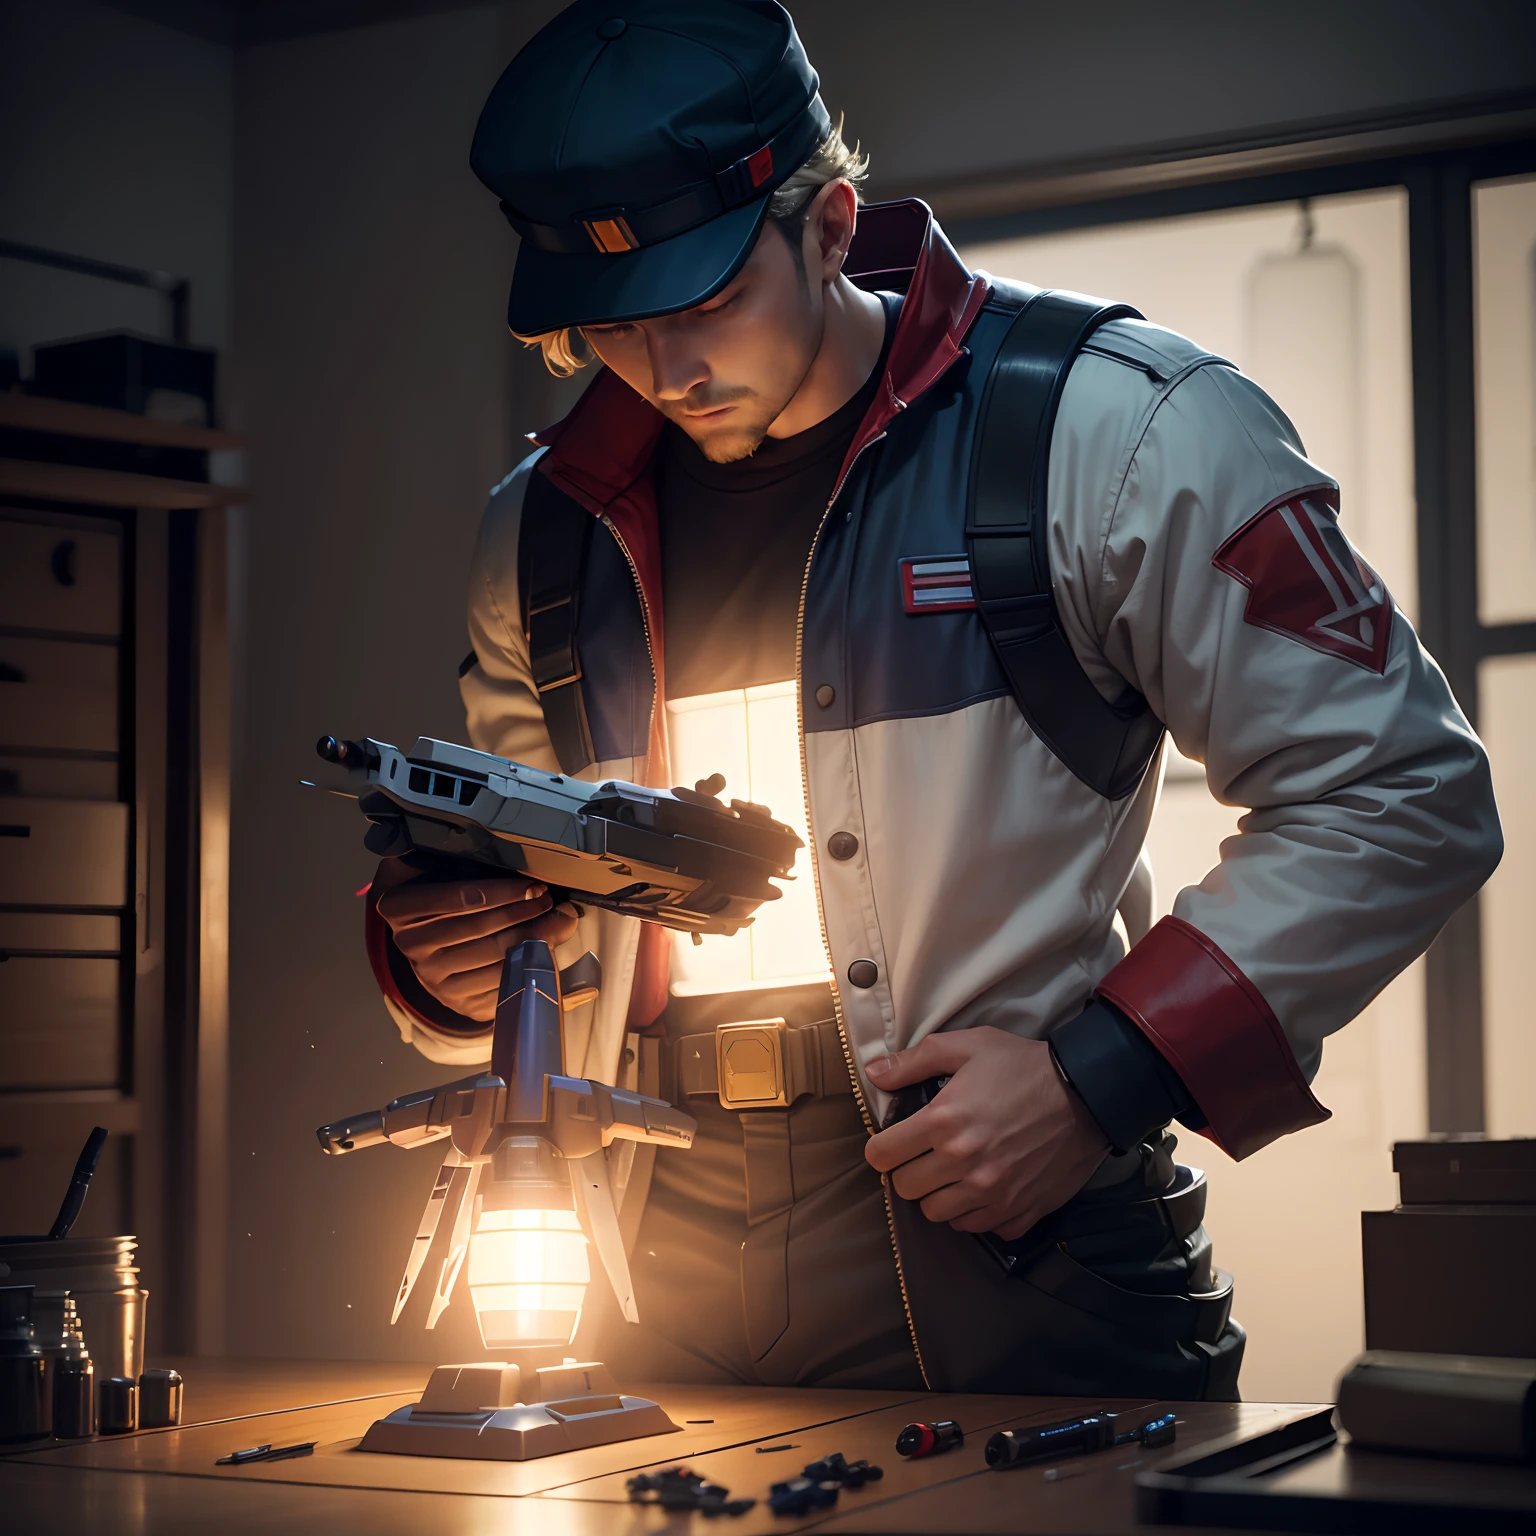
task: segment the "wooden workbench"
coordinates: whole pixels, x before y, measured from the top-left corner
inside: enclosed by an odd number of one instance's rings
[[[985,1470],[980,1449],[992,1429],[1067,1416],[1089,1406],[1140,1408],[1147,1403],[942,1395],[919,1398],[896,1392],[684,1387],[644,1387],[681,1427],[679,1432],[517,1464],[370,1455],[353,1449],[370,1422],[418,1396],[428,1371],[419,1365],[190,1360],[176,1363],[187,1381],[183,1427],[87,1441],[47,1443],[0,1458],[0,1528],[12,1536],[52,1533],[243,1536],[282,1531],[454,1536],[514,1530],[521,1536],[634,1536],[685,1530],[703,1518],[629,1505],[624,1482],[635,1470],[685,1463],[739,1495],[761,1500],[748,1515],[708,1522],[718,1536],[753,1536],[816,1527],[819,1533],[1132,1531],[1134,1474],[1206,1442],[1270,1427],[1307,1410],[1297,1405],[1181,1404],[1177,1447],[1150,1454],[1134,1446],[1080,1461],[1001,1474]],[[770,1483],[797,1474],[805,1462],[839,1450],[883,1465],[883,1481],[843,1493],[836,1506],[802,1519],[775,1517],[761,1501]],[[907,1464],[893,1453],[896,1431],[914,1417],[958,1419],[968,1434],[962,1450]],[[216,1458],[252,1444],[319,1441],[313,1456],[240,1468],[216,1467]]]

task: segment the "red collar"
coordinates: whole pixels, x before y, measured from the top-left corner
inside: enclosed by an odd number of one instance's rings
[[[861,289],[905,288],[905,296],[881,385],[848,450],[834,490],[835,495],[858,453],[882,433],[891,419],[932,387],[962,354],[964,340],[988,294],[987,279],[967,269],[924,202],[910,199],[875,205],[861,210],[844,272]]]

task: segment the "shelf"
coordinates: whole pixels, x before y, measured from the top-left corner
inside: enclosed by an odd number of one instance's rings
[[[153,446],[207,450],[237,449],[244,447],[244,438],[231,432],[182,424],[153,420],[133,413],[9,391],[0,391],[0,427]]]
[[[13,459],[0,459],[0,493],[75,504],[137,509],[198,510],[246,503],[251,495],[245,488],[141,475],[133,473]]]

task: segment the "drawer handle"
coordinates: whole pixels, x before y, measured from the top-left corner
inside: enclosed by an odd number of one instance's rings
[[[6,824],[0,823],[0,837],[30,838],[31,830],[30,824]]]
[[[77,579],[76,561],[77,547],[76,541],[69,539],[62,541],[53,549],[50,560],[52,573],[59,584],[68,587],[75,586]]]

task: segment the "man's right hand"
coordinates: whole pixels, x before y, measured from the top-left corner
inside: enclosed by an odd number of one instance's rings
[[[569,903],[555,906],[544,885],[516,876],[440,882],[418,880],[392,888],[378,899],[377,909],[422,985],[436,1000],[465,1017],[489,1023],[494,1017],[503,960],[509,949],[526,940],[542,939],[553,947],[568,940],[576,931],[577,915]]]

